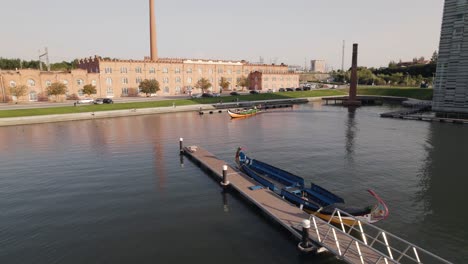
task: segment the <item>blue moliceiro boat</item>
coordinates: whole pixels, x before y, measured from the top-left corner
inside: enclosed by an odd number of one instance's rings
[[[303,178],[258,160],[250,158],[243,152],[241,148],[238,148],[235,159],[239,169],[258,182],[276,193],[292,203],[298,205],[305,211],[315,215],[325,220],[337,223],[341,223],[337,217],[331,217],[336,207],[340,209],[362,221],[372,223],[385,219],[388,215],[388,209],[384,201],[372,190],[368,190],[372,196],[376,198],[377,202],[374,206],[356,207],[352,207],[345,205],[344,199],[321,187],[315,184],[311,183],[310,188],[306,188]],[[353,225],[355,221],[353,218],[342,216],[343,223],[349,225]]]

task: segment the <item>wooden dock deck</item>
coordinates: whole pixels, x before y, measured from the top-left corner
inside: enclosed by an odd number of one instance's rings
[[[310,219],[310,215],[283,199],[272,191],[265,189],[250,190],[249,187],[260,185],[257,182],[231,166],[228,166],[227,174],[230,187],[238,191],[243,197],[251,202],[278,223],[288,230],[299,239],[302,235],[297,231],[302,229],[302,221],[305,219]],[[313,243],[319,247],[323,247],[334,254],[339,258],[349,263],[397,263],[375,249],[368,246],[350,235],[318,218],[313,217],[314,222],[313,226],[317,225],[317,229],[311,228],[309,231],[309,236]],[[183,152],[196,163],[211,172],[217,179],[222,180],[223,166],[226,162],[217,158],[213,154],[202,148],[197,146],[185,147]]]

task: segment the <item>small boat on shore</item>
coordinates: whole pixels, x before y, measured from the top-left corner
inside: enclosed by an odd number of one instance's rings
[[[254,109],[245,110],[237,112],[233,112],[230,110],[227,111],[231,118],[239,118],[252,116],[257,114],[261,111],[259,109],[253,108]]]
[[[241,148],[238,148],[235,159],[239,169],[258,182],[290,202],[298,206],[307,212],[328,221],[339,224],[341,220],[336,216],[332,218],[333,211],[337,208],[348,213],[361,221],[369,223],[374,223],[384,219],[389,215],[388,209],[384,201],[372,190],[367,191],[378,201],[375,205],[360,207],[353,207],[346,205],[344,199],[320,186],[312,183],[310,188],[306,188],[303,178],[258,160],[250,158],[243,152]],[[341,217],[343,223],[350,226],[355,223],[355,219],[345,216]]]

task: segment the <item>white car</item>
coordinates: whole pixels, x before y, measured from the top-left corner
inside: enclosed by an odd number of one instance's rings
[[[201,98],[202,96],[202,94],[192,94],[191,98]]]
[[[91,98],[83,98],[85,99],[80,99],[78,102],[78,104],[81,104],[92,103],[95,101]]]

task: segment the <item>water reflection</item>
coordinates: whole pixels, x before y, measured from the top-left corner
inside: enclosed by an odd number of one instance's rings
[[[228,190],[225,188],[223,188],[222,194],[223,206],[224,212],[227,213],[229,212],[228,201],[228,197],[227,199],[228,194]]]
[[[456,249],[459,244],[466,244],[468,237],[468,231],[466,228],[466,221],[468,214],[463,203],[466,199],[466,186],[468,186],[468,179],[466,176],[466,163],[468,155],[468,138],[466,135],[466,130],[459,126],[455,125],[437,124],[431,124],[430,131],[426,146],[427,154],[419,172],[419,190],[416,194],[415,202],[422,204],[424,211],[420,220],[415,227],[416,234],[421,240],[421,236],[425,237],[430,241],[441,235],[439,230],[450,226],[452,230],[458,230],[451,234],[442,234],[442,236],[449,236],[450,238],[447,243],[446,248],[451,251],[453,255],[459,254]],[[464,254],[468,254],[468,250],[465,246]]]
[[[182,154],[179,155],[180,161],[180,167],[183,168],[184,168],[184,155]]]
[[[348,109],[348,117],[346,120],[346,147],[345,145],[346,153],[346,158],[349,162],[353,162],[354,160],[355,145],[355,141],[357,126],[355,118],[356,112],[356,108],[350,107]]]

